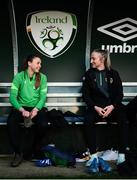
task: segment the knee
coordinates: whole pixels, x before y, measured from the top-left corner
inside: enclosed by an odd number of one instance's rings
[[[41,121],[43,120],[40,121],[36,124],[39,129],[45,129],[49,126],[48,121],[44,120],[46,121]]]

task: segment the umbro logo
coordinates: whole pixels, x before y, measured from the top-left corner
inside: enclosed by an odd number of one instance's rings
[[[129,18],[126,18],[119,20],[105,25],[98,28],[97,29],[97,30],[110,36],[120,40],[124,42],[125,42],[129,40],[133,39],[137,37],[137,21],[133,19]]]

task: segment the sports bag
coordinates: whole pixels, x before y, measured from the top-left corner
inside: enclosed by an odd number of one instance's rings
[[[42,149],[45,155],[45,157],[50,158],[53,164],[53,165],[58,166],[58,165],[62,166],[71,167],[75,167],[76,161],[74,157],[70,154],[65,152],[61,152],[60,150],[55,147],[47,145],[48,146],[43,147]]]

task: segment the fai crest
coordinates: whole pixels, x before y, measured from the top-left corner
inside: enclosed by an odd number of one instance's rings
[[[54,58],[61,55],[62,54],[70,47],[74,40],[76,35],[77,29],[77,20],[75,15],[73,14],[68,13],[59,11],[41,11],[39,12],[34,12],[27,15],[26,22],[26,27],[28,36],[31,42],[36,49],[46,56],[51,57],[49,58]]]

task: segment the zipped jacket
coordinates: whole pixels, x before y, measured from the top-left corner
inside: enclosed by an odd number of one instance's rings
[[[104,107],[111,104],[115,107],[121,104],[122,103],[123,95],[123,91],[122,82],[118,72],[115,70],[114,69],[106,70],[106,79],[108,88],[109,98],[109,102],[108,99],[102,91],[98,88],[95,73],[96,69],[94,68],[90,68],[92,69],[87,70],[83,78],[82,93],[83,98],[85,102],[89,108],[94,108],[94,106]]]
[[[19,109],[24,106],[27,107],[34,107],[38,109],[38,110],[42,110],[40,109],[45,106],[46,99],[47,95],[47,76],[42,73],[40,73],[40,85],[36,90],[35,85],[35,81],[36,83],[35,77],[35,73],[33,76],[31,80],[30,79],[27,70],[25,71],[19,72],[14,78],[11,86],[10,93],[10,102],[13,106],[14,108]]]

